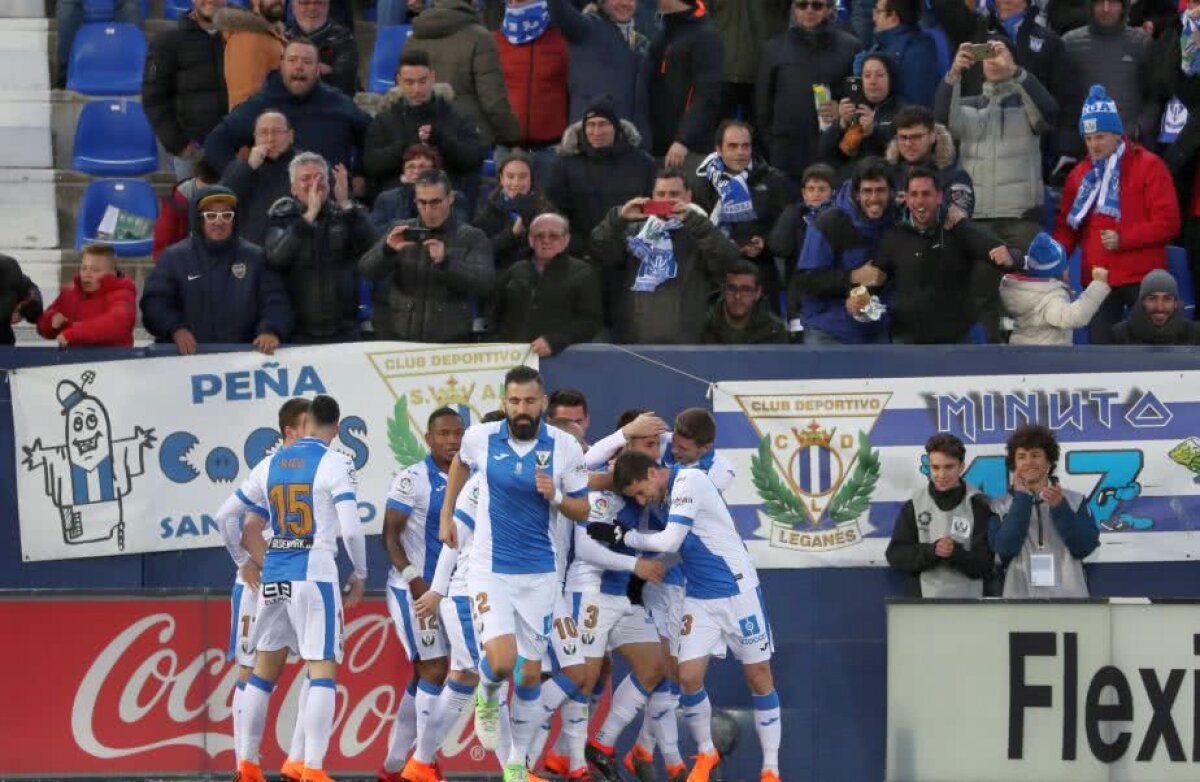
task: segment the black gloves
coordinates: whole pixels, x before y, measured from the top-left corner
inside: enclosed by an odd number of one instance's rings
[[[635,575],[631,575],[627,588],[627,597],[632,605],[643,605],[643,599],[642,594],[646,581]]]
[[[610,546],[621,543],[625,531],[619,526],[603,522],[592,522],[587,525],[587,534],[595,540]]]

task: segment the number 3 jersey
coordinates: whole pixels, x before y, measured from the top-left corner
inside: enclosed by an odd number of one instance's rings
[[[351,459],[314,438],[303,438],[271,456],[261,495],[266,497],[272,536],[265,555],[262,582],[299,581],[335,582],[339,581],[336,557],[339,528],[352,522],[358,524],[355,474]],[[339,511],[340,503],[346,506]]]

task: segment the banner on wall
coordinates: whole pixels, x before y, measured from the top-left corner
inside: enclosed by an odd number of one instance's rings
[[[1109,562],[1184,560],[1200,556],[1200,539],[1187,533],[1200,528],[1200,375],[1196,372],[1125,373],[719,382],[712,397],[718,432],[716,447],[738,467],[737,481],[724,493],[738,528],[760,568],[886,565],[884,551],[903,503],[928,480],[923,444],[933,433],[948,432],[961,437],[967,448],[967,481],[992,497],[1005,493],[1009,481],[1004,456],[1006,439],[1020,424],[1041,422],[1055,432],[1061,448],[1057,472],[1064,486],[1083,493],[1102,532],[1100,549],[1088,560]]]
[[[521,362],[537,365],[525,344],[437,345],[369,342],[282,350],[269,357],[254,353],[231,353],[26,368],[11,371],[20,531],[23,558],[28,561],[176,550],[221,545],[213,514],[259,461],[278,445],[277,410],[287,398],[325,393],[337,398],[343,415],[335,447],[353,458],[359,479],[359,512],[368,532],[379,532],[387,486],[396,470],[425,458],[425,419],[439,405],[454,406],[470,421],[499,406],[504,372]]]

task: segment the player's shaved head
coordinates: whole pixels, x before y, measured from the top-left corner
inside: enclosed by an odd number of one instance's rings
[[[323,428],[336,426],[340,419],[340,408],[337,402],[333,397],[326,395],[318,395],[312,400],[309,411],[309,418],[315,426]]]
[[[459,423],[462,424],[462,417],[458,411],[448,406],[442,406],[433,411],[427,419],[427,430],[435,429],[435,425],[438,419],[445,417],[452,417],[457,418]]]
[[[288,400],[279,408],[278,415],[279,432],[286,438],[288,428],[297,428],[301,425],[303,415],[309,411],[311,403],[307,398],[297,397]]]

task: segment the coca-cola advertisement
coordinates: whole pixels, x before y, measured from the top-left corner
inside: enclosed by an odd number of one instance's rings
[[[233,771],[231,704],[239,669],[226,658],[230,619],[229,599],[220,595],[180,596],[44,595],[0,598],[0,614],[6,627],[24,629],[1,646],[0,665],[6,672],[5,701],[12,717],[0,733],[0,775],[115,775]],[[331,771],[373,774],[386,756],[388,736],[400,697],[412,674],[382,600],[376,597],[347,612],[345,628],[345,654],[339,670],[336,720],[325,767]],[[294,724],[303,668],[298,663],[286,667],[273,696],[262,746],[264,771],[281,766]],[[443,766],[447,772],[494,772],[497,761],[474,740],[469,709],[443,745]]]

